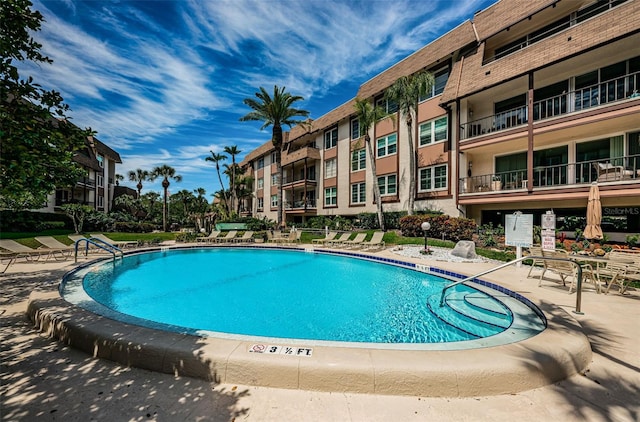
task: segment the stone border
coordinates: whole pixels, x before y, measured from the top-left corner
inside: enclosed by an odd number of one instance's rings
[[[127,324],[92,313],[65,301],[57,291],[33,292],[29,299],[27,314],[41,332],[66,344],[100,358],[108,359],[124,365],[182,376],[195,377],[215,382],[320,391],[440,397],[461,397],[509,394],[545,386],[567,378],[586,369],[592,358],[590,344],[579,323],[569,314],[557,306],[545,303],[534,303],[546,314],[548,327],[542,333],[517,343],[467,350],[407,350],[314,346],[312,356],[288,356],[280,354],[260,354],[248,352],[256,342],[181,334]]]

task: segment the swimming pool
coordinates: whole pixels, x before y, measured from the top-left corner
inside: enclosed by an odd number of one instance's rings
[[[295,339],[222,333],[173,326],[123,314],[93,300],[83,288],[84,276],[89,273],[116,272],[122,264],[140,268],[151,257],[143,255],[145,259],[129,261],[92,259],[66,274],[55,290],[41,287],[30,295],[26,312],[38,330],[94,357],[113,360],[124,365],[180,376],[190,376],[221,383],[322,391],[449,397],[508,394],[548,385],[585,370],[592,357],[589,341],[578,323],[563,309],[552,304],[529,299],[494,282],[476,279],[472,284],[477,291],[449,289],[445,306],[441,308],[435,295],[420,304],[433,309],[441,319],[448,321],[466,306],[488,308],[485,302],[505,304],[514,317],[510,326],[497,334],[470,340],[429,343],[381,343]],[[375,254],[294,247],[297,258],[310,259],[313,254],[355,259],[368,265],[394,266],[410,270],[424,280],[429,273],[456,279],[465,278],[460,270],[471,271],[474,266],[448,265],[434,267],[410,258],[399,260],[391,251],[382,251]],[[194,245],[178,245],[147,252],[161,253],[162,259],[182,251],[204,249]],[[519,274],[506,269],[500,272],[517,283],[509,283],[520,291],[526,284]],[[183,265],[173,285],[184,286],[188,277]],[[256,272],[255,259],[243,260],[240,268]],[[285,278],[289,283],[298,284],[302,276],[299,271]],[[324,278],[343,268],[324,268],[321,272]],[[207,262],[206,271],[215,273],[220,267]],[[261,318],[260,310],[250,310],[252,318]],[[350,282],[363,282],[364,277],[351,276]],[[140,252],[129,252],[125,257],[136,257]],[[260,246],[247,246],[249,251],[260,250]],[[259,307],[263,300],[253,303]]]
[[[61,288],[63,296],[72,300],[80,294],[80,305],[118,320],[144,326],[200,335],[245,336],[337,342],[385,344],[431,344],[465,342],[492,337],[514,326],[514,314],[506,304],[484,291],[462,284],[448,291],[444,306],[440,307],[440,293],[450,279],[417,271],[406,266],[355,258],[353,254],[339,255],[296,250],[244,248],[200,248],[142,253],[125,256],[122,261],[106,262],[90,267],[67,279]],[[537,330],[529,330],[532,335],[545,327],[540,319]]]

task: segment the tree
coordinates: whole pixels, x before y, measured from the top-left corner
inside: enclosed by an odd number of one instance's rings
[[[308,111],[291,107],[294,103],[304,100],[302,96],[293,96],[289,93],[285,91],[285,87],[280,88],[275,84],[272,98],[263,87],[259,87],[260,91],[255,94],[258,100],[251,98],[245,98],[242,102],[253,110],[244,116],[240,118],[240,121],[263,121],[262,130],[272,125],[272,142],[275,149],[278,178],[278,193],[277,197],[278,209],[277,222],[279,227],[283,225],[283,203],[282,170],[281,159],[283,144],[283,133],[282,126],[285,125],[291,127],[296,124],[304,124],[304,120],[295,119],[297,117],[302,117],[306,118],[310,115]]]
[[[397,103],[400,114],[404,117],[407,126],[408,134],[409,168],[410,177],[409,182],[409,199],[408,214],[412,215],[414,211],[414,207],[416,188],[416,170],[417,156],[416,158],[413,137],[413,122],[415,119],[420,97],[425,96],[427,92],[431,90],[435,80],[433,75],[427,71],[422,71],[415,74],[398,78],[387,90],[385,94],[386,98]]]
[[[122,181],[124,180],[124,176],[121,174],[116,173],[114,177],[115,181],[115,185],[118,186],[119,186],[120,181]]]
[[[227,212],[229,212],[228,201],[226,195],[225,188],[222,179],[220,169],[220,162],[227,159],[227,155],[215,153],[210,150],[211,156],[206,157],[205,160],[206,161],[214,162],[215,164],[218,177],[221,188],[223,193],[225,206],[227,207]]]
[[[40,30],[43,17],[39,12],[31,10],[32,3],[28,0],[3,0],[0,5],[0,196],[6,201],[27,208],[40,208],[46,198],[56,187],[73,186],[85,172],[73,161],[74,153],[84,147],[87,137],[92,134],[90,129],[82,130],[69,122],[65,115],[69,108],[59,93],[53,90],[47,91],[33,81],[32,76],[22,79],[14,62],[31,61],[39,64],[51,64],[52,60],[40,52],[41,46],[31,35]]]
[[[83,224],[86,216],[94,210],[86,205],[71,203],[60,206],[64,213],[71,218],[73,222],[75,233],[78,234],[82,233]]]
[[[150,174],[147,170],[137,169],[128,172],[128,176],[129,180],[137,182],[136,187],[138,191],[138,200],[141,196],[141,191],[143,187],[142,182],[150,179]]]
[[[373,125],[382,119],[389,116],[381,107],[372,105],[368,100],[356,98],[354,106],[359,123],[360,135],[364,134],[364,139],[367,146],[367,152],[369,156],[373,180],[374,201],[377,207],[378,222],[381,230],[385,230],[383,209],[376,171],[376,163],[374,151],[372,147],[369,132]]]
[[[186,189],[183,189],[171,196],[171,199],[174,200],[182,205],[182,214],[183,214],[181,223],[185,223],[189,218],[191,207],[195,199],[194,194],[190,191]]]
[[[231,202],[230,207],[232,210],[235,209],[235,205],[237,201],[237,197],[235,184],[236,180],[236,164],[235,157],[241,153],[237,146],[233,146],[229,147],[224,147],[224,152],[230,155],[232,159],[231,186],[230,185],[231,193]]]
[[[178,182],[182,181],[182,176],[176,174],[175,169],[167,165],[164,165],[154,168],[150,174],[150,180],[155,180],[160,177],[163,178],[162,185],[164,191],[163,204],[163,231],[167,232],[168,206],[167,208],[168,190],[170,184],[169,180],[170,178]]]

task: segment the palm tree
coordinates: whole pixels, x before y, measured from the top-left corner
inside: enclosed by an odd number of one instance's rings
[[[153,169],[150,176],[152,181],[160,177],[163,177],[162,186],[164,191],[163,208],[163,231],[167,232],[167,224],[168,212],[167,203],[168,189],[170,185],[169,179],[171,178],[177,182],[179,182],[182,180],[182,176],[175,174],[175,169],[167,165],[163,165]]]
[[[364,139],[367,146],[373,178],[373,184],[374,200],[377,206],[378,222],[381,230],[385,230],[383,210],[379,186],[377,179],[375,155],[371,143],[371,139],[369,132],[373,125],[382,119],[389,116],[381,107],[372,105],[368,100],[356,98],[354,106],[356,112],[356,116],[359,122],[360,133],[364,135]]]
[[[211,156],[206,157],[205,160],[206,161],[214,162],[215,164],[218,177],[221,187],[223,194],[225,191],[224,185],[221,177],[220,166],[220,162],[227,159],[227,155],[215,153],[210,150]],[[226,205],[228,208],[226,194],[225,192],[224,197],[225,207]]]
[[[128,176],[130,181],[138,181],[136,187],[138,191],[138,199],[140,199],[141,191],[143,187],[142,182],[150,179],[150,174],[147,170],[137,169],[134,171],[129,171]]]
[[[232,160],[232,164],[231,187],[230,185],[231,193],[231,204],[230,208],[235,210],[235,203],[237,202],[237,198],[235,186],[236,172],[236,163],[235,159],[237,155],[239,155],[242,151],[239,150],[237,146],[233,146],[229,147],[224,147],[224,152],[230,155]]]
[[[398,78],[387,90],[385,94],[386,98],[397,103],[400,114],[405,118],[408,132],[408,148],[410,160],[409,173],[410,173],[408,214],[412,216],[414,209],[416,178],[416,160],[413,138],[413,121],[415,119],[420,97],[425,96],[434,84],[435,80],[433,74],[425,70],[415,74]]]
[[[116,173],[114,177],[115,181],[115,185],[118,186],[120,181],[124,180],[124,176],[120,174]]]
[[[186,189],[184,189],[172,195],[171,199],[173,200],[175,195],[176,202],[180,202],[182,204],[183,218],[183,222],[186,222],[188,220],[191,206],[195,198],[194,194],[190,191]]]
[[[300,117],[308,118],[309,112],[305,110],[293,108],[292,106],[295,102],[305,100],[300,96],[293,96],[289,93],[285,91],[285,87],[280,88],[275,84],[272,98],[263,87],[260,87],[260,91],[255,94],[258,100],[251,98],[245,98],[242,102],[253,110],[244,116],[240,118],[240,121],[262,121],[263,125],[260,129],[262,130],[269,126],[272,126],[272,142],[275,149],[277,170],[279,180],[277,201],[278,203],[278,210],[277,221],[279,227],[283,224],[283,197],[281,157],[283,144],[283,134],[282,125],[290,126],[305,122],[295,118]]]

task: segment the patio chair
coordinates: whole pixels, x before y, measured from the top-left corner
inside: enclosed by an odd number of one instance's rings
[[[360,243],[360,247],[366,250],[373,249],[380,249],[384,248],[385,244],[383,240],[384,232],[374,232],[371,239],[368,241],[364,241]]]
[[[540,266],[544,267],[544,260],[542,259],[533,259],[532,257],[532,261],[531,266],[527,275],[527,278],[531,278],[530,277],[532,270],[538,266]],[[529,248],[529,255],[534,256],[542,256],[542,247],[540,246],[532,246],[530,247]]]
[[[613,278],[607,287],[606,293],[608,293],[610,288],[613,284],[617,284],[619,287],[619,293],[624,294],[629,286],[630,282],[640,282],[640,264],[635,259],[632,263],[628,264],[626,271],[623,275]]]
[[[225,243],[231,241],[235,238],[237,234],[237,230],[231,230],[223,237],[219,237],[214,240],[216,244],[217,243]]]
[[[66,253],[67,257],[70,257],[74,250],[75,249],[73,245],[67,245],[59,241],[51,236],[36,236],[35,240],[42,244],[44,248],[52,250],[60,251],[61,255]]]
[[[98,239],[106,243],[121,249],[127,247],[134,247],[138,246],[138,241],[115,241],[103,234],[92,234],[91,233],[90,238]]]
[[[208,236],[196,238],[196,241],[201,243],[205,243],[214,242],[221,232],[219,231],[213,230]]]
[[[254,233],[254,231],[245,231],[243,235],[242,236],[237,238],[233,238],[232,241],[235,243],[249,243],[254,241],[253,237]]]
[[[631,262],[627,262],[622,260],[614,259],[610,257],[609,260],[604,267],[599,269],[599,277],[607,279],[607,288],[604,294],[608,294],[611,287],[616,283],[619,287],[619,292],[622,294],[633,278],[633,273],[639,271],[640,269]]]
[[[338,246],[344,242],[348,241],[350,238],[352,234],[351,232],[347,232],[343,233],[339,236],[335,238],[324,243],[326,245],[324,246],[334,247]]]
[[[339,244],[339,247],[343,247],[350,248],[358,247],[365,239],[367,234],[365,233],[357,233],[354,239],[352,240],[347,240]]]
[[[337,232],[333,232],[334,231],[327,233],[327,234],[324,238],[316,239],[312,239],[312,244],[315,243],[323,244],[330,241],[334,240],[337,235]]]
[[[27,261],[38,261],[41,257],[45,257],[46,260],[52,257],[56,259],[60,257],[67,259],[61,251],[47,248],[45,249],[34,249],[10,239],[0,239],[0,248],[4,249],[14,254],[15,254],[14,261],[19,258],[23,258]]]

